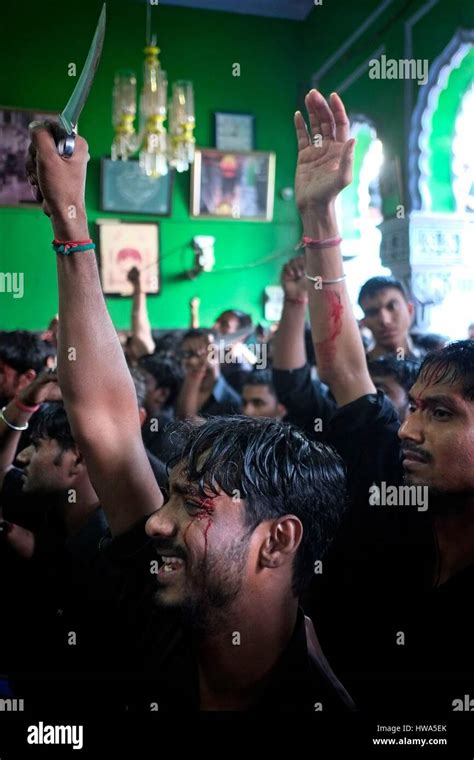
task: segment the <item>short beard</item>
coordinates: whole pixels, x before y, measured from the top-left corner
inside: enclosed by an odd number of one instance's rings
[[[249,548],[249,533],[246,534],[226,548],[225,553],[211,558],[205,557],[196,571],[196,575],[201,578],[200,587],[196,592],[185,599],[181,608],[183,623],[197,638],[203,638],[222,632],[229,620],[230,608],[241,592],[243,580],[243,573],[247,559]]]
[[[469,501],[473,499],[473,494],[468,492],[462,492],[454,493],[436,488],[428,485],[428,510],[426,514],[434,516],[460,516],[467,509]],[[403,480],[404,484],[410,486],[423,486],[428,484],[413,483],[408,475],[404,475]]]

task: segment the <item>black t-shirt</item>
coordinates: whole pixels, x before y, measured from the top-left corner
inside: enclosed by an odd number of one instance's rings
[[[285,420],[299,427],[313,440],[325,441],[327,437],[329,422],[336,409],[336,403],[330,394],[329,389],[318,380],[312,380],[310,364],[306,363],[303,367],[292,370],[272,369],[273,382],[280,402],[285,405],[287,412]]]
[[[323,563],[323,573],[315,578],[304,605],[316,622],[323,649],[358,705],[394,715],[399,707],[416,714],[451,710],[451,703],[461,689],[474,688],[474,665],[472,647],[474,629],[470,607],[474,585],[474,565],[454,576],[440,587],[433,588],[433,575],[436,559],[436,542],[429,511],[419,511],[416,506],[369,505],[369,489],[372,484],[385,482],[387,486],[402,484],[397,416],[390,402],[380,393],[363,397],[337,411],[332,420],[331,441],[346,462],[350,503],[340,532]]]

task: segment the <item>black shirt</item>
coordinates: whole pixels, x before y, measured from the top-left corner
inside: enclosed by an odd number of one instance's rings
[[[437,554],[436,541],[429,509],[425,513],[414,506],[370,506],[369,489],[373,483],[402,484],[400,445],[397,434],[399,422],[391,403],[380,393],[362,398],[338,410],[332,420],[331,440],[347,465],[350,505],[340,532],[323,564],[323,573],[315,579],[305,606],[316,620],[322,645],[332,664],[359,706],[386,712],[394,717],[400,707],[415,714],[451,711],[452,701],[474,687],[474,662],[473,655],[474,627],[470,608],[474,585],[474,565],[457,574],[439,587],[433,588],[433,575]]]
[[[318,380],[312,380],[310,364],[306,363],[303,367],[291,370],[272,369],[273,381],[278,399],[287,408],[287,415],[285,420],[295,425],[301,429],[313,440],[324,441],[327,436],[329,422],[336,409],[336,403],[330,395],[328,388]]]

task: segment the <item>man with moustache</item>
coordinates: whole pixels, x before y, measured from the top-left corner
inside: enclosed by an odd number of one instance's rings
[[[409,412],[401,427],[392,405],[376,390],[368,370],[365,354],[346,289],[334,203],[339,192],[350,183],[354,140],[349,138],[349,123],[341,99],[333,93],[328,101],[315,89],[306,98],[312,134],[322,134],[322,147],[313,144],[300,111],[295,116],[299,153],[295,196],[302,217],[312,332],[320,379],[329,385],[339,408],[332,419],[329,438],[347,464],[351,505],[346,522],[308,601],[315,607],[322,644],[362,706],[393,716],[400,709],[413,716],[448,714],[454,700],[474,689],[473,628],[470,607],[474,585],[474,347],[472,341],[461,341],[425,358],[411,392]],[[382,484],[428,486],[429,510],[422,512],[415,506],[369,505],[370,487]],[[322,287],[311,287],[318,277]]]
[[[142,660],[137,667],[142,690],[147,692],[146,675],[152,680],[149,694],[157,695],[157,709],[300,710],[313,712],[350,709],[352,702],[326,662],[312,628],[297,605],[300,591],[331,541],[344,506],[344,473],[339,457],[329,449],[308,441],[303,435],[277,420],[218,417],[185,429],[185,446],[176,444],[177,461],[171,472],[170,495],[165,503],[151,471],[141,437],[134,389],[117,336],[105,307],[94,251],[88,240],[84,193],[88,155],[86,141],[78,137],[72,158],[60,158],[51,133],[45,126],[33,129],[30,172],[57,240],[80,243],[88,249],[57,257],[61,327],[58,350],[58,374],[66,411],[114,539],[103,550],[130,569],[120,601],[128,607],[132,641]],[[144,526],[156,549],[155,565],[143,566]],[[208,344],[207,339],[189,349],[204,375]],[[159,609],[149,604],[153,584]],[[68,361],[68,346],[76,347],[75,361]],[[71,204],[78,210],[72,221],[67,212]],[[132,689],[126,689],[128,706],[133,700]]]

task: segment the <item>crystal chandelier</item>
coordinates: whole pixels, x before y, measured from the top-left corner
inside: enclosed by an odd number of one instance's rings
[[[140,99],[140,117],[138,135],[135,129],[137,80],[134,72],[127,70],[118,71],[115,75],[113,93],[113,123],[115,132],[111,150],[111,160],[125,160],[138,151],[140,167],[146,176],[157,178],[166,175],[170,166],[180,172],[186,171],[194,160],[195,140],[193,134],[195,123],[193,86],[191,82],[180,80],[173,83],[171,101],[167,104],[168,85],[166,72],[162,68],[158,57],[161,50],[156,46],[156,38],[149,35],[150,6],[147,6],[147,37],[148,43],[144,50],[145,54],[143,84]],[[164,123],[168,117],[169,127],[167,131]]]

